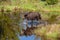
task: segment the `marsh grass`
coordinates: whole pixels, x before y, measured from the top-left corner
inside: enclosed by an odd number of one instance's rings
[[[52,20],[51,20],[52,18],[50,19],[51,16],[53,15],[57,15],[60,16],[60,5],[59,5],[60,3],[56,4],[56,5],[46,5],[46,2],[42,2],[42,1],[39,2],[37,1],[38,2],[34,1],[35,2],[27,1],[27,0],[22,0],[20,1],[20,0],[13,0],[10,5],[10,3],[5,3],[3,2],[3,3],[1,3],[1,5],[0,5],[0,22],[1,22],[1,24],[3,23],[4,30],[5,31],[3,37],[1,38],[1,40],[5,40],[5,38],[6,38],[7,34],[10,34],[8,36],[9,37],[9,40],[10,40],[10,38],[14,38],[15,40],[18,40],[17,36],[15,35],[16,32],[20,32],[20,29],[18,28],[19,25],[18,24],[19,24],[20,17],[21,15],[20,15],[20,12],[21,14],[24,14],[24,12],[27,12],[27,11],[37,11],[37,12],[40,12],[42,18],[42,20],[48,20],[49,19],[50,21],[49,22],[53,22],[53,21],[56,21],[54,20],[52,21]],[[60,31],[59,30],[60,30],[60,24],[56,24],[55,26],[53,23],[52,25],[42,26],[42,28],[38,28],[38,29],[34,30],[34,32],[36,35],[41,37],[47,40],[55,40],[55,39],[60,38],[60,36],[57,35],[60,35],[59,33]],[[3,10],[1,11],[1,8],[4,7],[4,11]],[[58,23],[60,23],[60,20],[59,21],[57,19]],[[2,25],[0,27],[2,27]],[[17,3],[17,2],[19,2]],[[17,23],[15,24],[15,23]],[[52,32],[50,33],[50,32]],[[54,19],[54,18],[53,18]],[[58,18],[59,19],[59,18]],[[53,27],[53,28],[52,27]],[[51,29],[52,28],[52,29]],[[12,37],[13,36],[13,37]]]
[[[47,25],[47,26],[36,29],[35,32],[36,35],[41,37],[46,39],[47,40],[57,40],[58,36],[59,34],[60,36],[59,32],[60,34],[59,29],[60,31],[60,24],[54,24],[50,25]],[[44,36],[45,37],[43,37],[43,36]]]

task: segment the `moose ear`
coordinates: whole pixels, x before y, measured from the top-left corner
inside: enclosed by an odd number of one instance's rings
[[[29,14],[27,13],[25,13],[24,16],[25,17]]]
[[[25,12],[24,17],[28,16],[31,12],[32,14],[31,10],[30,12]]]
[[[25,12],[24,14],[26,17],[29,13],[30,12]]]

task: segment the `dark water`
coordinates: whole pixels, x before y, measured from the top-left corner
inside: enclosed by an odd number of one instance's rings
[[[41,40],[41,38],[40,37],[36,37],[36,35],[26,36],[22,35],[24,36],[20,36],[18,35],[19,40]],[[26,23],[27,25],[26,21],[28,20],[23,20],[21,25],[19,25],[23,27],[22,28],[26,30]],[[30,19],[28,22],[28,26],[31,27],[31,23],[32,23]],[[34,20],[34,26],[37,26],[35,25],[39,22],[35,20]]]

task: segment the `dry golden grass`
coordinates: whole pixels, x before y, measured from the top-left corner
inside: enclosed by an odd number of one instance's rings
[[[52,25],[43,26],[34,30],[34,32],[36,35],[44,38],[44,40],[54,40],[58,38],[59,37],[60,39],[60,36],[57,35],[60,35],[60,24],[50,24]]]

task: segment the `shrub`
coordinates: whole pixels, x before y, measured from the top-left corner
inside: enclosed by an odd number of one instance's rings
[[[15,11],[14,12],[10,10],[4,10],[4,8],[1,9],[1,11],[0,11],[0,40],[6,40],[6,37],[8,40],[11,40],[14,39],[14,40],[18,40],[17,36],[16,36],[16,33],[20,32],[20,29],[19,29],[20,27],[19,27],[19,20],[21,19],[19,17],[21,16],[19,15],[20,13],[16,11]],[[7,37],[8,37],[8,38]]]
[[[47,1],[45,0],[40,0],[43,1]]]
[[[59,0],[46,0],[47,4],[52,5],[53,5],[59,2],[57,1]]]

